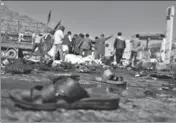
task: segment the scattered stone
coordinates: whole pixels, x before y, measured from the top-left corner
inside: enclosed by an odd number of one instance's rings
[[[156,95],[157,94],[152,91],[153,90],[148,90],[148,89],[143,92],[146,96],[153,96],[151,97],[156,96]]]

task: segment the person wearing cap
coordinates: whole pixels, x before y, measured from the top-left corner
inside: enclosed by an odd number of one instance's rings
[[[55,48],[54,47],[55,51],[54,49],[54,55],[53,60],[55,60],[56,54],[59,50],[60,60],[63,61],[64,59],[62,45],[64,36],[64,32],[65,28],[64,26],[60,26],[58,30],[55,32],[54,37],[54,44],[53,44]]]
[[[71,52],[72,45],[71,40],[72,42],[71,37],[71,33],[72,35],[71,31],[67,31],[69,32],[64,36],[63,43],[63,49],[66,54]]]
[[[101,33],[100,38],[97,39],[97,43],[95,45],[95,59],[99,59],[103,57],[104,57],[105,53],[105,41],[106,41],[111,38],[112,38],[112,35],[108,37],[105,38],[104,34],[102,34]]]
[[[82,56],[86,57],[89,53],[90,55],[91,50],[91,46],[92,48],[91,43],[91,39],[89,38],[89,34],[86,34],[86,37],[85,37],[81,46],[81,48],[80,46]]]
[[[118,65],[122,63],[120,63],[121,61],[123,56],[124,50],[126,47],[125,39],[122,37],[122,33],[120,32],[118,32],[117,37],[114,42],[114,46],[116,58],[116,62]]]

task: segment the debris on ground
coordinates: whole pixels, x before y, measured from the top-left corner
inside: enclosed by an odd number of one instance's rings
[[[112,111],[103,111],[83,110],[71,111],[65,110],[61,111],[62,109],[53,112],[53,113],[45,111],[36,111],[34,112],[29,110],[17,109],[21,111],[15,111],[12,113],[11,109],[16,110],[17,108],[13,107],[9,108],[12,103],[9,99],[2,99],[3,106],[2,111],[8,110],[9,111],[3,114],[3,119],[14,121],[19,121],[20,118],[22,122],[23,121],[47,121],[51,122],[56,121],[66,121],[66,119],[75,121],[118,121],[129,121],[130,119],[134,121],[138,121],[142,119],[144,121],[162,121],[162,120],[169,121],[169,119],[173,119],[176,115],[171,115],[176,112],[175,108],[170,107],[176,106],[174,101],[175,101],[176,88],[173,82],[169,82],[173,77],[172,73],[162,69],[155,70],[155,60],[151,61],[141,61],[137,63],[137,66],[133,67],[126,67],[118,65],[106,65],[100,60],[94,59],[92,56],[84,57],[73,55],[68,54],[66,62],[47,60],[41,62],[22,60],[8,60],[9,64],[5,66],[6,62],[0,63],[6,67],[12,65],[17,66],[16,70],[18,74],[18,67],[21,73],[25,72],[20,69],[24,69],[23,64],[26,68],[26,66],[30,66],[34,72],[39,72],[34,76],[33,72],[28,74],[22,75],[16,75],[12,76],[1,72],[2,78],[3,76],[2,83],[3,88],[2,95],[8,95],[9,90],[8,89],[11,88],[10,90],[18,90],[20,87],[22,90],[29,89],[39,83],[44,84],[50,82],[49,77],[53,78],[56,77],[75,72],[80,76],[78,80],[81,86],[85,88],[87,92],[92,93],[99,92],[97,93],[103,94],[107,93],[111,94],[115,94],[120,96],[120,108],[116,110]],[[7,115],[9,112],[15,116]],[[167,116],[163,117],[163,114],[168,114]],[[23,119],[19,117],[23,114]],[[140,77],[134,77],[135,74]],[[156,112],[159,113],[155,116]],[[19,88],[18,88],[17,84],[19,84]],[[81,119],[80,117],[85,117]],[[162,80],[160,79],[165,78]]]
[[[147,97],[148,96],[156,97],[156,93],[151,90],[148,89],[144,91],[144,93]]]
[[[151,72],[150,75],[152,77],[158,78],[161,79],[172,79],[173,77],[173,76],[170,72],[160,71],[153,71],[155,72]]]
[[[158,62],[155,67],[156,70],[159,71],[170,71],[171,69],[169,65],[164,63]]]
[[[16,74],[20,74],[25,73],[23,74],[28,73],[30,73],[32,71],[32,67],[24,62],[23,60],[19,59],[15,60],[10,62],[12,63],[10,63],[6,66],[5,67],[5,72],[10,73]]]

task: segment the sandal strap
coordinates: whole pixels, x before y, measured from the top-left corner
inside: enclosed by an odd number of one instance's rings
[[[30,97],[32,101],[33,95],[34,90],[40,90],[38,91],[42,90],[43,86],[41,85],[37,85],[33,87],[30,89]]]

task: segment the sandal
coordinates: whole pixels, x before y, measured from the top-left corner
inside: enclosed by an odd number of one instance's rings
[[[106,96],[102,96],[102,94],[88,94],[88,92],[75,80],[71,77],[58,77],[52,81],[52,83],[41,86],[41,85],[36,86],[32,88],[28,91],[21,91],[17,90],[13,91],[9,94],[13,102],[17,105],[23,108],[33,110],[54,110],[59,108],[70,109],[84,109],[105,110],[113,110],[118,108],[119,106],[119,96],[117,95],[111,94]]]

